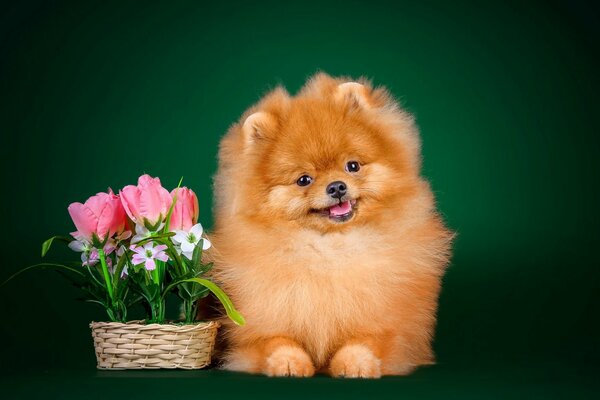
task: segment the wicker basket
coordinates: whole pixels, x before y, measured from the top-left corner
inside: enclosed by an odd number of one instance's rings
[[[192,325],[160,324],[145,324],[141,321],[132,321],[127,323],[107,322],[92,322],[90,325],[94,342],[98,369],[158,369],[162,368],[171,369],[200,369],[210,364],[219,323],[214,321],[197,323]]]

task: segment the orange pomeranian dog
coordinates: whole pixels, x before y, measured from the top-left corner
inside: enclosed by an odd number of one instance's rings
[[[434,362],[431,345],[441,278],[448,262],[452,233],[446,229],[436,210],[430,186],[420,175],[420,139],[412,117],[382,88],[373,88],[367,81],[354,82],[320,73],[310,79],[298,94],[292,97],[282,88],[276,88],[246,112],[222,139],[219,156],[219,169],[215,179],[216,201],[216,220],[214,236],[215,275],[247,321],[246,326],[236,326],[224,320],[227,348],[222,360],[225,369],[277,376],[311,376],[316,372],[328,372],[331,376],[372,378],[410,373],[414,367]]]

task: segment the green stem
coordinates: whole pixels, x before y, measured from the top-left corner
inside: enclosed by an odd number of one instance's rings
[[[160,279],[159,268],[158,262],[155,263],[157,264],[153,271],[151,273],[153,281],[160,287]]]
[[[185,263],[181,257],[177,252],[175,248],[169,240],[165,243],[169,249],[170,255],[174,256],[175,266],[179,271],[176,271],[181,275],[182,275],[188,272]]]
[[[160,323],[160,303],[156,303],[156,302],[151,305],[152,311],[152,322],[156,323]]]
[[[159,300],[155,302],[151,305],[152,311],[152,322],[157,323],[163,323],[165,318],[165,312],[164,301]]]
[[[114,305],[114,296],[112,283],[106,262],[105,255],[103,249],[98,249],[98,255],[100,259],[103,274],[106,285],[107,291],[111,302],[111,306]]]
[[[153,322],[158,323],[164,323],[164,306],[165,302],[163,297],[161,295],[161,290],[163,286],[163,282],[164,274],[163,272],[164,268],[164,262],[156,260],[156,264],[155,269],[150,272],[152,280],[156,286],[156,292],[153,293],[151,300],[152,318]]]
[[[190,300],[183,300],[183,304],[185,317],[185,323],[189,323],[193,321],[193,308],[194,302]]]
[[[198,314],[198,313],[200,302],[199,298],[198,300],[197,300],[193,302],[192,321],[189,322],[191,322],[196,321]]]

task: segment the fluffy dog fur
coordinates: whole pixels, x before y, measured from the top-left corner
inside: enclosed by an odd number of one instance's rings
[[[448,261],[452,234],[445,227],[435,208],[433,196],[428,183],[420,176],[420,140],[414,121],[383,88],[374,88],[366,81],[353,82],[320,73],[311,78],[296,96],[292,97],[279,86],[247,111],[222,139],[219,156],[219,169],[215,179],[216,221],[214,237],[215,276],[248,322],[241,328],[224,319],[227,344],[223,365],[226,369],[277,376],[312,376],[317,370],[344,377],[373,377],[408,374],[418,365],[433,363],[434,359],[431,347],[441,278]],[[342,223],[327,216],[327,208],[335,203],[326,192],[326,186],[333,181],[344,181],[348,187],[344,199],[355,201],[352,218]],[[348,161],[359,161],[361,170],[349,173],[345,167]],[[297,181],[302,174],[313,178],[308,186],[298,186]]]

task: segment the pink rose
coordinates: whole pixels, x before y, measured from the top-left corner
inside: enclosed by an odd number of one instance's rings
[[[195,225],[198,219],[199,213],[199,209],[198,200],[196,194],[190,189],[184,187],[175,189],[171,192],[171,196],[176,199],[171,216],[169,230],[171,231],[180,230],[189,231],[193,225]]]
[[[130,185],[123,188],[120,192],[121,201],[127,214],[135,223],[144,225],[149,229],[156,230],[165,218],[172,203],[172,198],[168,191],[162,187],[159,178],[153,178],[146,174],[139,177],[137,186]]]
[[[93,241],[94,236],[101,241],[123,231],[126,223],[125,211],[122,206],[120,198],[109,189],[109,193],[99,193],[89,198],[84,204],[76,202],[69,205],[68,211],[78,231],[72,233],[72,236],[79,240]]]

